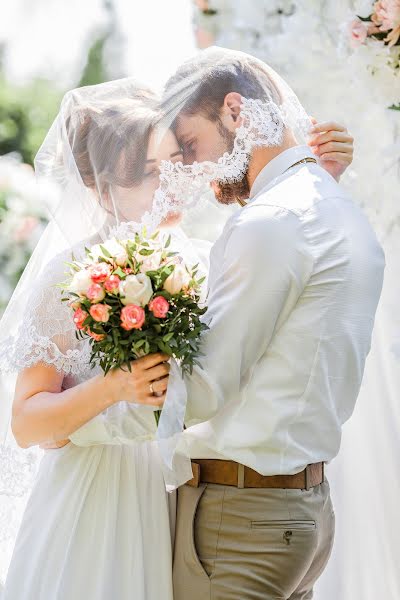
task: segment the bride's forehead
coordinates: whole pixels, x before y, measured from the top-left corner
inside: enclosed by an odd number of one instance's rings
[[[150,136],[148,148],[148,157],[152,157],[156,158],[159,154],[170,154],[174,152],[179,149],[179,145],[176,137],[172,130],[168,128],[164,127],[155,127]]]

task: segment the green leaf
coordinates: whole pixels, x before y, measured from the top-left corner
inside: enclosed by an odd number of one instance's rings
[[[172,333],[169,333],[164,336],[163,337],[163,341],[165,342],[169,342],[174,336],[175,335],[174,332],[170,332]]]
[[[105,257],[106,256],[108,258],[112,258],[112,256],[110,252],[102,245],[100,245],[100,247]]]

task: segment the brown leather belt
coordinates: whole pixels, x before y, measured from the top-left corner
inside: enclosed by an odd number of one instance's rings
[[[320,484],[324,481],[324,463],[322,462],[308,465],[303,471],[293,475],[264,476],[250,468],[233,461],[208,459],[197,459],[192,461],[192,465],[194,477],[186,484],[193,487],[198,487],[200,483],[207,483],[231,486],[242,488],[270,488],[293,489],[305,489],[307,490]]]

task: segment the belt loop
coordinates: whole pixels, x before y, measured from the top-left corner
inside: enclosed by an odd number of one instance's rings
[[[309,465],[307,465],[304,472],[305,474],[305,488],[308,492],[309,488],[310,490],[309,485]]]
[[[244,480],[245,470],[244,465],[239,463],[238,466],[238,477],[237,486],[239,489],[243,489],[244,487]]]

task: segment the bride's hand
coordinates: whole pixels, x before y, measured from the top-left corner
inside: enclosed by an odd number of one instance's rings
[[[320,165],[338,181],[343,173],[352,162],[354,153],[354,140],[345,127],[337,123],[333,122],[318,123],[313,117],[312,120],[314,124],[309,142],[309,145],[319,160]]]
[[[106,379],[111,388],[111,392],[116,402],[123,400],[141,404],[162,407],[165,399],[168,385],[170,366],[167,362],[170,356],[160,353],[149,355],[131,362],[131,372],[127,369],[114,369],[107,374]]]

